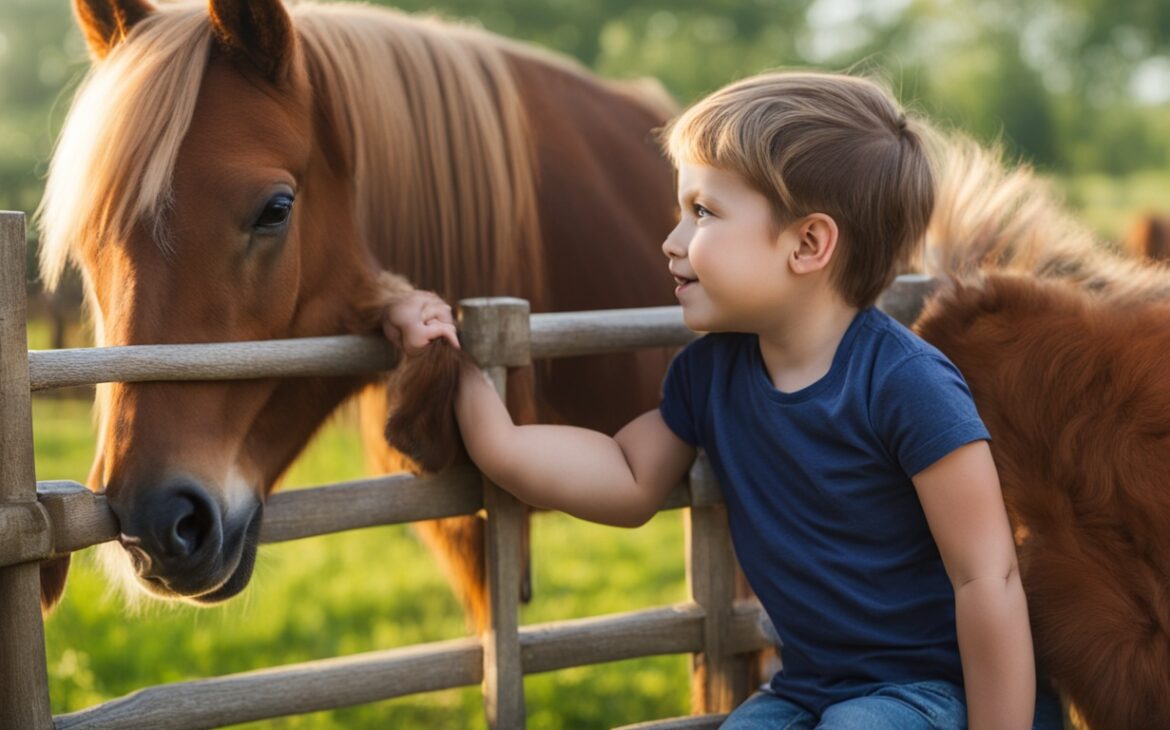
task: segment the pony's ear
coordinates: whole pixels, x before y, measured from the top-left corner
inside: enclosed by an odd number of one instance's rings
[[[271,81],[278,83],[287,80],[294,59],[296,39],[291,19],[280,0],[210,0],[209,9],[212,26],[219,41],[231,51],[246,58]]]
[[[124,40],[134,25],[153,12],[154,7],[144,0],[74,0],[73,4],[76,17],[84,36],[92,58],[96,60],[104,59],[114,47]]]

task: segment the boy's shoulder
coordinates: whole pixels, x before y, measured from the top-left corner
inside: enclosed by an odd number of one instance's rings
[[[964,380],[961,374],[944,353],[890,316],[873,307],[861,313],[865,318],[861,325],[858,340],[853,349],[852,357],[854,373],[868,383],[871,396],[880,397],[882,393],[892,390],[902,392],[924,389],[929,390],[934,384]]]
[[[946,360],[945,355],[931,344],[889,315],[874,307],[870,307],[859,314],[862,319],[860,328],[865,334],[859,338],[862,350],[870,351],[876,358],[876,364],[892,367],[909,359],[924,356]]]

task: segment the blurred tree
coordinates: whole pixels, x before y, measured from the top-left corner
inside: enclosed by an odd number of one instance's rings
[[[79,34],[71,31],[72,19],[63,0],[48,2],[41,0],[0,0],[0,109],[0,208],[30,211],[37,205],[52,143],[66,107],[65,89],[79,77],[85,66],[85,57]]]

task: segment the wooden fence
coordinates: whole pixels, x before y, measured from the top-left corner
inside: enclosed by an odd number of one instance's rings
[[[662,508],[685,508],[688,602],[624,613],[537,625],[518,625],[521,504],[466,465],[429,478],[394,475],[272,495],[266,503],[261,542],[276,542],[364,527],[485,512],[491,625],[487,635],[284,666],[239,674],[150,687],[88,709],[54,717],[50,711],[37,562],[117,538],[117,526],[105,499],[74,482],[37,482],[34,469],[30,393],[36,390],[102,382],[160,380],[203,380],[350,374],[391,369],[396,359],[392,348],[380,338],[351,336],[215,345],[148,346],[28,352],[26,334],[24,215],[0,212],[0,729],[83,728],[152,729],[203,728],[349,706],[423,692],[482,683],[487,721],[493,729],[525,726],[524,674],[660,654],[693,653],[696,687],[709,711],[725,712],[748,695],[745,666],[749,653],[766,646],[758,603],[734,601],[735,566],[720,491],[704,458],[699,459]],[[502,390],[506,369],[539,359],[683,344],[692,338],[677,307],[529,315],[526,301],[505,298],[462,301],[464,345]],[[880,304],[904,322],[914,319],[931,282],[921,277],[902,277]],[[705,727],[717,724],[718,716],[658,723],[655,727]]]

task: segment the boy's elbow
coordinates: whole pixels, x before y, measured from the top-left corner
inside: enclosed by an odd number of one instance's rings
[[[659,511],[659,504],[647,499],[642,498],[634,500],[631,504],[625,506],[611,523],[615,526],[626,528],[635,528],[643,526],[651,520]]]

